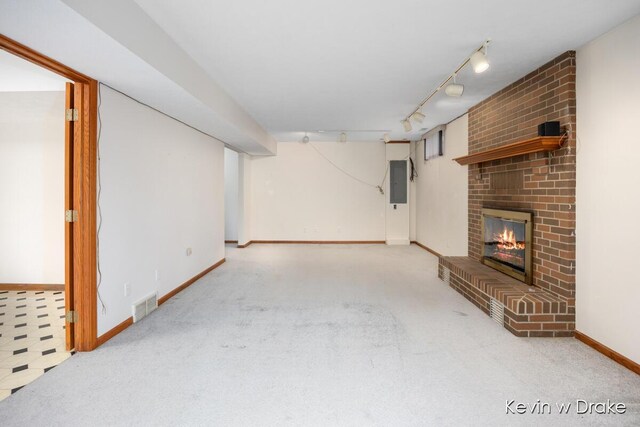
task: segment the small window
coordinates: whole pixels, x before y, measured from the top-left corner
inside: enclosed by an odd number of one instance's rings
[[[424,160],[427,160],[443,156],[443,142],[444,130],[439,130],[434,132],[429,133],[424,140]]]

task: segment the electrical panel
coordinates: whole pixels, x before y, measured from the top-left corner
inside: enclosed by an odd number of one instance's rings
[[[407,204],[407,160],[392,160],[390,163],[390,204]]]

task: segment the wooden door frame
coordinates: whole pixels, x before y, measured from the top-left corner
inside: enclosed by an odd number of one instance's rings
[[[78,221],[73,223],[73,257],[71,261],[73,272],[73,304],[78,318],[74,326],[75,346],[76,351],[91,351],[97,347],[97,230],[96,226],[97,214],[97,117],[98,85],[97,81],[25,46],[0,34],[0,48],[6,51],[73,81],[76,86],[74,97],[74,106],[78,111],[78,121],[74,122],[73,183],[73,209],[78,212]]]
[[[65,116],[65,134],[64,141],[65,161],[64,207],[65,211],[73,209],[73,188],[74,178],[73,174],[74,166],[73,160],[74,136],[74,122],[66,120]],[[74,310],[73,267],[73,233],[74,229],[73,224],[65,221],[65,282],[64,286],[65,294],[65,314]],[[66,350],[69,351],[75,348],[75,324],[66,322],[65,335],[66,342],[65,343]],[[75,92],[74,83],[68,82],[65,85],[65,115],[68,110],[74,108],[74,94]]]

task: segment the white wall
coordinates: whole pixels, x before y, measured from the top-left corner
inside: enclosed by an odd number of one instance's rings
[[[28,92],[32,91],[41,92],[56,92],[65,91],[65,87],[66,79],[46,69],[36,65],[4,50],[0,50],[0,70],[2,78],[0,80],[0,92]]]
[[[416,241],[444,255],[455,256],[466,256],[468,251],[468,167],[459,165],[451,159],[468,154],[468,115],[465,114],[447,125],[445,131],[444,156],[424,161],[424,145],[422,141],[417,141],[415,160],[418,176],[416,180]]]
[[[238,153],[225,147],[224,152],[224,177],[225,199],[225,240],[238,240],[238,157]]]
[[[238,235],[238,245],[246,245],[252,240],[251,224],[254,214],[252,211],[253,202],[252,204],[252,159],[248,154],[242,153],[238,155],[238,221],[237,225]]]
[[[259,158],[255,156],[251,162],[252,187],[251,236],[252,240],[379,240],[385,240],[385,199],[375,187],[381,183],[385,169],[385,145],[380,142],[335,142],[307,143],[279,143],[277,156]],[[338,166],[367,184],[359,182],[341,172],[314,150],[313,146]]]
[[[411,203],[409,207],[410,211],[410,231],[409,238],[411,242],[416,241],[417,215],[417,182],[414,177],[414,181],[409,181],[409,199]],[[415,154],[415,149],[417,144],[412,142],[410,146],[411,158],[414,160],[414,164],[416,164],[418,159]],[[409,173],[411,173],[410,162],[408,165],[409,169]]]
[[[638,189],[640,185],[640,130],[637,125],[640,114],[640,81],[637,77],[640,69],[640,20],[639,16],[577,50],[577,169],[576,294],[576,329],[640,364],[640,313],[640,281],[637,270],[638,256],[636,245],[640,238],[637,220],[640,204]]]
[[[30,91],[26,92],[0,92],[0,283],[64,284],[64,269],[64,117],[65,94],[59,91],[49,92]]]
[[[105,87],[101,87],[101,102],[100,113],[102,128],[100,143],[102,192],[100,202],[103,220],[100,235],[100,267],[102,271],[102,282],[99,292],[106,306],[105,314],[98,305],[98,335],[103,334],[131,316],[131,304],[157,290],[159,298],[224,257],[224,159],[223,144]],[[124,295],[124,283],[130,283],[131,293],[128,297]],[[186,256],[186,248],[192,248],[192,256]]]

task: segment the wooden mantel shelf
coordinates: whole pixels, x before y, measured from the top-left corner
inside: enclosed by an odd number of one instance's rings
[[[520,155],[541,152],[555,151],[561,147],[563,136],[548,136],[546,137],[537,137],[525,140],[466,156],[453,159],[461,165],[476,164],[496,160],[513,157]]]

